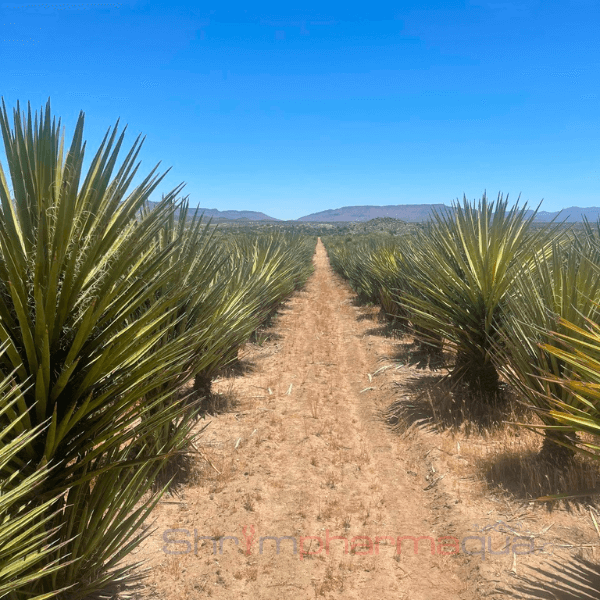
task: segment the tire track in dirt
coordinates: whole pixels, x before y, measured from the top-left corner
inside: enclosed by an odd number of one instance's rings
[[[214,418],[204,440],[203,454],[210,462],[197,482],[185,488],[177,505],[164,503],[158,510],[157,529],[135,557],[149,560],[152,569],[146,597],[175,598],[318,598],[343,599],[368,597],[420,600],[439,598],[475,598],[465,557],[432,554],[428,540],[420,541],[417,555],[410,539],[403,541],[398,554],[397,541],[400,536],[440,536],[422,483],[408,469],[406,443],[391,434],[376,415],[368,373],[378,368],[364,338],[364,325],[358,322],[351,291],[332,271],[324,248],[319,239],[314,259],[315,271],[304,290],[293,297],[277,319],[276,331],[282,338],[252,358],[256,365],[252,372],[219,385],[229,386],[241,403],[239,412]],[[183,530],[176,534],[167,529]]]

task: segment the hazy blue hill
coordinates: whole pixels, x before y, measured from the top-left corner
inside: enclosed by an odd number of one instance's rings
[[[251,221],[260,221],[264,220],[271,221],[278,221],[278,220],[261,212],[251,211],[242,211],[232,210],[220,211],[217,209],[209,209],[199,208],[198,211],[204,213],[205,218],[213,217],[232,220],[239,219],[245,219]]]
[[[435,209],[439,211],[448,210],[450,207],[440,204],[416,204],[414,205],[363,206],[350,206],[327,210],[301,217],[298,221],[329,222],[368,221],[373,219],[385,217],[399,219],[408,222],[415,222],[424,221],[430,218],[432,211]]]
[[[389,218],[397,219],[410,223],[416,223],[426,221],[430,218],[434,210],[439,212],[451,210],[451,207],[443,204],[406,204],[402,205],[372,206],[348,206],[335,209],[330,209],[304,216],[295,221],[328,223],[343,222],[366,222],[374,219]],[[559,221],[576,222],[581,222],[584,217],[593,222],[597,221],[600,216],[600,207],[589,207],[583,208],[574,206],[556,212],[538,211],[535,221],[542,222],[548,222],[555,218]],[[222,221],[238,220],[282,222],[262,212],[252,211],[226,210],[210,209],[199,206],[198,213],[204,213],[204,218]],[[195,208],[189,208],[192,215]]]
[[[350,206],[327,210],[301,217],[298,221],[313,222],[358,222],[369,221],[373,219],[390,217],[407,222],[420,222],[428,220],[434,210],[438,211],[451,210],[449,206],[442,204],[419,204],[414,205],[364,206]],[[567,222],[582,222],[584,217],[594,222],[600,217],[600,207],[572,207],[553,212],[539,211],[536,216],[536,222],[548,222],[555,218],[559,221],[567,220]]]
[[[556,217],[559,222],[566,219],[569,222],[582,222],[584,217],[591,222],[596,222],[600,215],[600,207],[588,207],[584,208],[578,207],[570,207],[562,210],[554,212],[538,211],[536,218],[537,221],[544,222],[550,221]]]
[[[245,219],[251,221],[261,221],[265,220],[270,221],[278,221],[278,220],[261,212],[251,211],[245,211],[231,210],[221,211],[217,209],[212,209],[201,207],[198,208],[190,206],[189,213],[192,216],[197,209],[198,214],[204,214],[204,219],[207,220],[211,218],[214,219],[224,219],[228,220]],[[157,202],[149,202],[150,206],[153,207]]]

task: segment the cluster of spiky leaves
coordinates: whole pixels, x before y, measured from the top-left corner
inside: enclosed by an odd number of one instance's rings
[[[210,378],[217,370],[235,359],[238,349],[262,323],[268,319],[284,299],[306,282],[312,270],[312,258],[316,241],[293,234],[274,233],[259,235],[238,235],[227,238],[222,244],[226,257],[213,283],[213,288],[221,290],[219,296],[223,299],[216,313],[216,317],[208,330],[213,351],[207,354],[219,358],[205,364],[195,373],[200,373],[203,379]]]
[[[473,390],[492,394],[498,390],[498,377],[493,361],[493,345],[504,326],[506,315],[506,303],[514,283],[538,253],[542,252],[555,235],[554,228],[550,226],[532,228],[535,211],[527,216],[526,207],[508,209],[508,198],[490,202],[485,195],[476,205],[465,200],[455,203],[451,212],[436,214],[416,245],[415,271],[411,277],[414,285],[421,293],[417,295],[407,295],[403,301],[412,311],[414,322],[443,337],[456,354],[456,364],[452,375],[456,380],[463,381]]]
[[[519,393],[524,398],[534,407],[544,426],[546,436],[544,452],[550,460],[553,456],[560,462],[562,455],[560,442],[568,442],[570,437],[561,425],[553,419],[548,408],[548,398],[553,398],[568,405],[572,400],[572,394],[558,382],[572,376],[571,368],[566,362],[547,350],[546,346],[554,341],[556,335],[575,334],[573,327],[581,329],[589,319],[597,320],[599,315],[600,269],[587,257],[591,254],[578,244],[569,240],[567,244],[554,243],[549,257],[537,256],[531,269],[525,270],[516,281],[508,300],[508,313],[500,342],[495,349],[494,358],[499,369]]]
[[[595,225],[585,221],[582,229],[574,232],[559,245],[554,245],[551,257],[547,262],[536,261],[536,268],[523,279],[511,302],[513,318],[498,356],[504,373],[535,409],[543,424],[540,428],[546,433],[543,451],[549,460],[561,464],[577,450],[600,461],[600,442],[589,442],[590,436],[597,438],[600,434],[600,328],[600,219]],[[586,433],[587,437],[580,438],[577,433]]]
[[[482,389],[494,392],[498,385],[498,377],[492,358],[492,348],[505,316],[505,305],[514,281],[533,258],[553,238],[554,230],[550,227],[531,228],[535,212],[527,216],[526,207],[508,209],[508,198],[490,202],[485,195],[477,204],[468,202],[465,197],[462,203],[455,202],[451,211],[434,213],[432,220],[405,245],[404,254],[411,257],[406,273],[397,272],[398,283],[394,286],[390,277],[379,277],[379,271],[370,269],[380,284],[389,289],[388,295],[395,297],[400,307],[407,313],[413,326],[429,341],[442,338],[457,355],[457,362],[453,374],[454,379],[466,382],[473,389]],[[367,255],[366,262],[373,259]]]
[[[39,577],[51,574],[61,568],[61,563],[47,560],[57,540],[56,532],[46,527],[53,516],[51,509],[56,499],[51,499],[41,504],[32,499],[49,472],[47,467],[40,467],[32,470],[31,474],[25,477],[14,474],[8,478],[0,481],[0,597],[14,597],[26,591],[28,586]],[[12,462],[28,444],[32,443],[43,430],[43,425],[14,436],[13,427],[18,427],[22,416],[0,432],[0,470]],[[0,418],[4,417],[21,398],[21,389],[15,385],[12,377],[7,376],[0,383],[0,396],[2,403],[0,410]],[[33,600],[40,600],[53,597],[62,590],[57,589],[55,593],[27,596]]]
[[[348,280],[362,301],[379,304],[386,315],[399,326],[406,324],[408,315],[405,307],[401,305],[398,299],[413,288],[409,280],[409,275],[412,271],[412,239],[409,235],[393,237],[387,236],[364,236],[364,239],[359,238],[347,240],[340,238],[326,238],[325,242],[333,269]]]
[[[552,386],[559,389],[558,393],[553,391],[543,396],[543,409],[546,413],[546,418],[552,422],[552,431],[563,434],[554,438],[554,442],[570,451],[581,452],[596,460],[600,459],[600,324],[589,319],[583,328],[563,318],[558,321],[562,333],[555,332],[552,336],[553,340],[543,345],[543,350],[566,366],[565,372],[558,376],[550,372],[544,374],[544,379]],[[587,433],[592,439],[579,439],[575,437],[579,433]]]
[[[138,138],[119,168],[116,163],[125,136],[114,127],[105,137],[84,176],[83,113],[68,150],[48,104],[43,115],[22,114],[17,105],[12,129],[3,103],[0,122],[11,185],[0,169],[0,341],[6,351],[0,356],[0,374],[11,379],[11,393],[0,393],[0,476],[3,498],[13,499],[5,524],[14,536],[31,535],[31,554],[15,544],[15,553],[7,557],[2,573],[15,573],[5,597],[13,599],[59,593],[70,599],[83,598],[132,580],[137,564],[124,565],[122,560],[141,540],[140,527],[162,494],[152,486],[164,460],[186,449],[197,412],[174,396],[180,386],[202,370],[209,370],[230,360],[230,343],[241,343],[249,336],[247,318],[256,328],[265,303],[281,302],[280,289],[256,290],[253,297],[232,286],[233,275],[249,267],[230,258],[200,218],[187,219],[188,203],[175,200],[181,188],[172,191],[151,211],[146,202],[164,176],[156,175],[156,168],[131,190],[142,140]],[[285,258],[276,263],[254,265],[264,284],[291,271],[305,275],[311,264],[304,244],[304,255],[285,246],[299,243],[282,239],[272,241]],[[24,569],[9,561],[15,556]],[[27,580],[25,592],[17,586]]]
[[[466,382],[477,401],[498,393],[499,373],[539,415],[541,429],[547,434],[542,451],[559,461],[565,459],[559,448],[575,449],[584,443],[575,436],[577,431],[598,432],[597,396],[598,370],[598,323],[600,319],[600,222],[594,226],[588,223],[576,235],[553,224],[542,226],[532,224],[535,214],[517,206],[509,210],[507,198],[491,202],[484,196],[478,203],[456,202],[451,211],[436,214],[430,223],[407,239],[396,238],[394,255],[410,255],[410,260],[396,266],[396,274],[386,273],[374,258],[379,254],[390,254],[389,242],[338,242],[328,239],[328,248],[334,265],[366,299],[383,304],[390,296],[403,309],[417,334],[437,334],[455,352],[456,362],[451,374],[456,380]],[[387,294],[375,291],[383,287]]]

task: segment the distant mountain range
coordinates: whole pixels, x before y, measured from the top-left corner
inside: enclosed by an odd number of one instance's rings
[[[443,204],[418,204],[412,205],[366,206],[353,206],[319,212],[299,218],[298,221],[329,222],[368,221],[375,218],[390,217],[409,222],[418,222],[428,220],[434,210],[440,212],[451,210],[451,207]],[[589,207],[585,208],[571,207],[556,212],[538,211],[535,220],[539,222],[547,222],[557,217],[558,221],[566,220],[572,222],[582,221],[584,217],[591,221],[596,221],[600,215],[600,207]],[[528,211],[530,215],[534,211]]]
[[[406,204],[402,205],[372,206],[350,206],[326,210],[301,217],[296,221],[305,222],[364,222],[377,218],[389,217],[408,222],[420,222],[428,220],[434,210],[440,212],[452,209],[451,207],[443,204]],[[539,222],[547,222],[557,217],[557,221],[579,222],[586,218],[594,223],[600,216],[600,207],[570,207],[556,212],[538,211],[535,220]],[[205,218],[232,220],[267,221],[280,221],[261,212],[251,211],[225,210],[211,209],[199,207],[198,211],[204,214]],[[190,207],[191,215],[195,209]]]
[[[431,214],[434,209],[439,211],[448,210],[450,207],[440,204],[417,204],[415,205],[362,206],[351,206],[327,210],[305,216],[298,219],[298,221],[313,222],[329,222],[368,221],[375,218],[389,217],[398,219],[409,222],[415,222],[424,221],[430,218]]]
[[[207,209],[200,207],[198,209],[199,213],[204,213],[204,218],[215,218],[232,220],[241,219],[256,221],[260,221],[264,220],[269,221],[278,221],[278,219],[269,216],[261,212],[251,211],[244,211],[232,210],[220,211],[217,209]],[[190,208],[192,215],[195,209]]]
[[[566,219],[569,222],[582,222],[584,217],[591,222],[597,221],[600,215],[600,207],[588,207],[584,208],[576,207],[570,207],[557,212],[538,211],[535,221],[546,222],[550,221],[556,217],[559,222]]]
[[[204,220],[215,219],[238,220],[236,219],[255,221],[260,221],[264,220],[269,221],[278,221],[278,220],[261,212],[251,211],[245,211],[231,210],[221,211],[217,209],[210,209],[202,207],[194,207],[190,206],[188,214],[190,218],[197,211],[199,215],[203,214]],[[154,201],[148,201],[150,208],[154,208],[158,203]],[[179,208],[174,212],[177,219],[179,216]]]

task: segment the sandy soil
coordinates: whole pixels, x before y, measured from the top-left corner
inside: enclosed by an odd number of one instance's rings
[[[178,496],[165,497],[155,512],[155,531],[136,552],[134,559],[147,561],[150,571],[140,598],[309,598],[470,599],[488,597],[495,590],[499,597],[530,597],[502,591],[522,574],[523,561],[533,567],[545,564],[544,536],[562,516],[554,514],[551,519],[530,506],[520,507],[488,496],[470,472],[463,472],[465,458],[431,433],[415,431],[398,436],[381,415],[399,395],[406,398],[408,381],[416,372],[409,366],[403,371],[389,361],[393,341],[374,334],[373,312],[355,305],[352,292],[332,271],[323,245],[319,242],[314,260],[315,270],[305,289],[287,301],[264,344],[249,346],[241,362],[246,372],[217,382],[214,388],[232,401],[229,411],[214,417],[200,440],[196,477],[180,488]],[[587,522],[574,534],[578,544],[592,547],[596,533]],[[525,515],[536,525],[536,536],[522,533]],[[509,549],[493,557],[479,551],[482,542],[497,551]],[[562,526],[573,529],[583,515],[570,515]],[[540,598],[574,598],[583,596],[533,595]],[[422,538],[415,553],[414,538]]]

